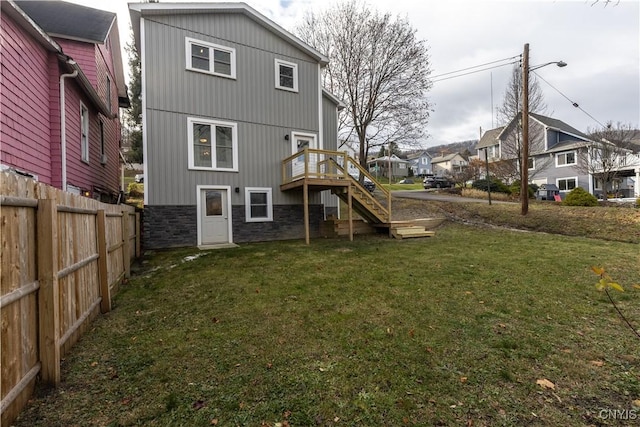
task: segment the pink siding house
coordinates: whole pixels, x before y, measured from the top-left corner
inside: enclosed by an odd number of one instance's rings
[[[116,14],[60,1],[3,1],[1,3],[0,57],[1,69],[0,94],[0,169],[14,171],[61,189],[109,202],[117,201],[120,185],[120,159],[121,127],[118,107],[127,107],[129,103],[124,78]]]

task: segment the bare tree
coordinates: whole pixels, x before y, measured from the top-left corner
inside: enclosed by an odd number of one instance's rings
[[[398,141],[403,145],[416,145],[425,136],[430,110],[426,95],[431,86],[429,79],[429,59],[425,42],[416,38],[416,30],[412,28],[407,19],[393,18],[389,13],[381,15],[355,0],[351,0],[337,5],[318,16],[310,12],[297,30],[298,36],[307,43],[330,57],[330,64],[323,69],[323,86],[340,98],[346,105],[340,116],[340,128],[341,138],[348,139],[353,135],[358,137],[360,164],[365,167],[368,154],[372,148]]]
[[[485,165],[483,161],[479,159],[476,158],[469,160],[468,164],[463,167],[455,169],[451,172],[451,177],[454,183],[461,187],[465,187],[468,181],[474,181],[480,179],[483,175],[485,171]]]
[[[504,95],[502,104],[498,109],[498,121],[507,127],[504,132],[505,137],[502,142],[501,147],[502,162],[496,169],[496,175],[507,182],[521,177],[520,168],[522,153],[522,133],[521,114],[523,90],[522,68],[516,64],[513,70]],[[529,83],[529,113],[543,114],[547,107],[544,101],[543,92],[534,76],[530,74]],[[529,125],[529,152],[533,156],[544,151],[544,128],[531,119]],[[540,159],[536,164],[536,168],[529,171],[530,180],[537,174],[545,170],[550,162],[548,159]]]
[[[605,195],[611,188],[611,184],[621,175],[621,168],[639,166],[637,158],[629,155],[634,152],[632,142],[638,135],[638,131],[628,124],[623,124],[619,122],[614,126],[612,122],[608,122],[605,128],[597,130],[589,130],[590,136],[593,142],[584,149],[578,152],[579,159],[578,164],[581,172],[590,174],[594,176],[602,182],[602,189]]]

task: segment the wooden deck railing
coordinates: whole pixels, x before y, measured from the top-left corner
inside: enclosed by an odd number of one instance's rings
[[[372,195],[377,204],[386,208],[391,219],[391,192],[385,188],[364,168],[354,159],[345,152],[305,148],[304,150],[285,158],[282,162],[282,184],[286,184],[302,179],[311,180],[351,180],[359,183],[359,177],[362,175],[376,184],[376,194]]]

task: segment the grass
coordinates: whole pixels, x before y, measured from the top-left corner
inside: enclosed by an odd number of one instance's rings
[[[401,212],[406,209],[415,218],[433,216],[443,216],[456,221],[479,224],[572,236],[584,236],[602,240],[606,240],[635,243],[640,243],[640,209],[622,207],[615,205],[591,207],[571,207],[552,202],[530,200],[527,216],[520,215],[521,207],[519,203],[496,203],[492,204],[471,202],[467,203],[430,201],[394,198],[392,210]]]
[[[100,318],[66,358],[62,367],[63,384],[57,389],[41,389],[15,425],[115,426],[154,425],[294,426],[459,425],[488,426],[539,425],[543,426],[624,425],[598,416],[602,409],[632,410],[633,401],[640,398],[640,343],[620,321],[604,294],[595,291],[596,278],[589,266],[601,265],[629,291],[613,297],[632,321],[640,322],[640,292],[628,285],[640,282],[638,244],[478,228],[452,224],[438,230],[434,238],[396,241],[380,236],[358,236],[355,241],[314,239],[309,247],[298,241],[249,244],[230,250],[202,252],[186,249],[147,254],[134,277],[119,291],[112,312]],[[543,378],[554,383],[554,390],[536,383]]]

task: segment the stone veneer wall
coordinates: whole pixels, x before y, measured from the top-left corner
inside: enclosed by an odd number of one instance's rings
[[[179,206],[145,206],[142,217],[143,231],[143,239],[142,244],[144,249],[158,249],[176,247],[197,246],[197,207],[193,205],[181,205]],[[304,223],[304,213],[302,205],[274,205],[273,221],[267,222],[245,222],[245,205],[232,206],[232,218],[233,242],[238,243],[264,241],[300,239],[305,238]],[[316,237],[320,235],[320,225],[323,220],[323,205],[309,205],[311,237]]]

